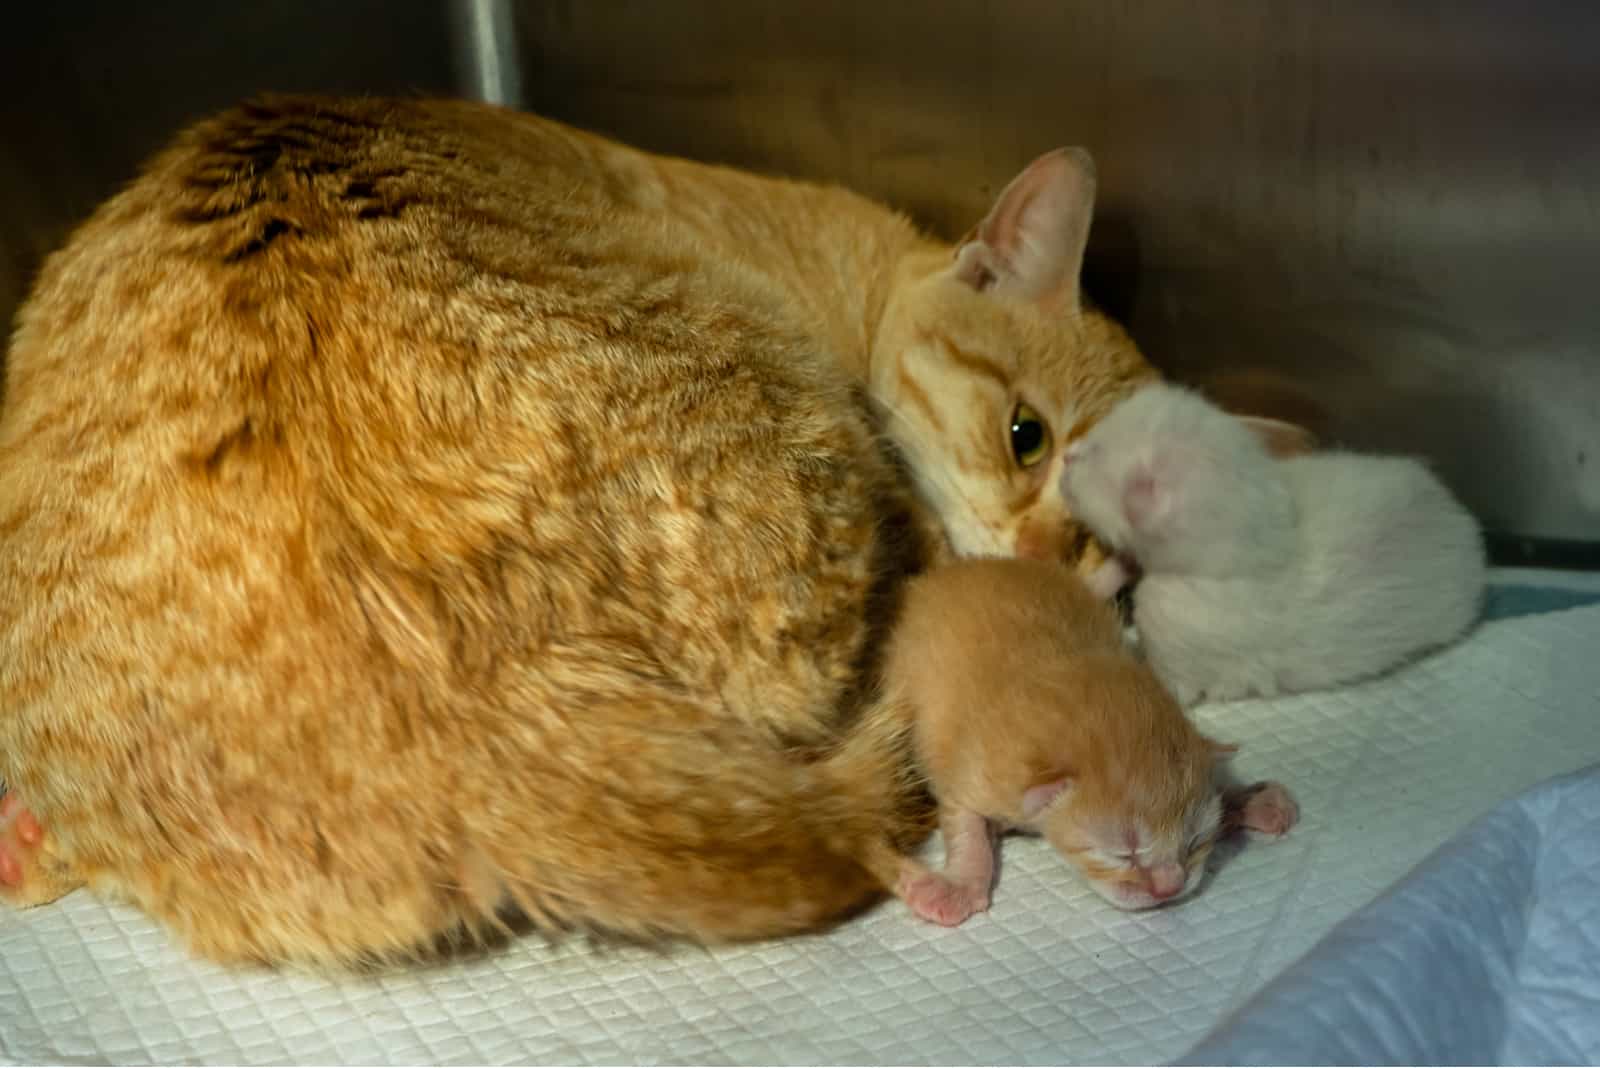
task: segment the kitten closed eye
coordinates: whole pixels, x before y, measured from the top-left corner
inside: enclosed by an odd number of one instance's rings
[[[1119,908],[1136,909],[1171,903],[1194,891],[1224,808],[1213,781],[1217,762],[1231,750],[1202,736],[1148,668],[1123,645],[1119,617],[1081,579],[1060,565],[1018,560],[963,561],[928,573],[912,584],[885,663],[886,686],[913,711],[916,750],[943,813],[972,813],[998,826],[1039,831],[1100,895]]]

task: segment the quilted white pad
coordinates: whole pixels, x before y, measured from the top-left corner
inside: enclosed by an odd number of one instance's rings
[[[1197,1064],[1593,1064],[1600,1059],[1600,766],[1541,785],[1500,807],[1447,844],[1396,887],[1343,923],[1309,954],[1266,988],[1241,1014],[1184,1059]]]
[[[1196,897],[1171,910],[1123,914],[1098,899],[1040,840],[1008,839],[993,910],[950,932],[919,923],[892,903],[827,936],[714,952],[596,951],[576,942],[554,947],[530,941],[485,959],[381,978],[332,981],[300,975],[229,971],[192,961],[140,914],[80,894],[27,913],[0,912],[0,1062],[107,1060],[114,1062],[972,1063],[1159,1062],[1176,1058],[1329,930],[1479,815],[1538,780],[1600,760],[1600,604],[1488,622],[1466,642],[1386,679],[1330,693],[1202,708],[1197,716],[1214,735],[1244,744],[1235,764],[1241,776],[1284,780],[1302,802],[1303,821],[1287,840],[1224,851],[1215,875]]]

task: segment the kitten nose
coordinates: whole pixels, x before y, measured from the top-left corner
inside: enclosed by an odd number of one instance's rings
[[[1159,901],[1164,901],[1176,896],[1183,890],[1186,880],[1186,874],[1181,864],[1160,864],[1148,870],[1147,875],[1148,889],[1151,896]]]

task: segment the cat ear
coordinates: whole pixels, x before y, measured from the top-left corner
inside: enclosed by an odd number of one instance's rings
[[[1319,444],[1317,437],[1309,429],[1288,421],[1259,416],[1235,416],[1254,433],[1273,457],[1283,458],[1315,452]]]
[[[1029,820],[1035,819],[1066,790],[1070,782],[1070,776],[1064,776],[1031,787],[1024,792],[1022,806],[1024,817]]]
[[[1078,308],[1080,273],[1092,215],[1096,183],[1095,168],[1090,154],[1082,148],[1061,148],[1039,157],[1006,186],[985,218],[961,244],[956,253],[955,275],[977,290],[1072,310]]]

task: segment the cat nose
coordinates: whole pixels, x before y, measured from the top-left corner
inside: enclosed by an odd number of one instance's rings
[[[1183,889],[1186,881],[1186,874],[1181,864],[1174,863],[1158,865],[1148,870],[1147,875],[1148,890],[1151,896],[1160,902],[1176,897]]]

